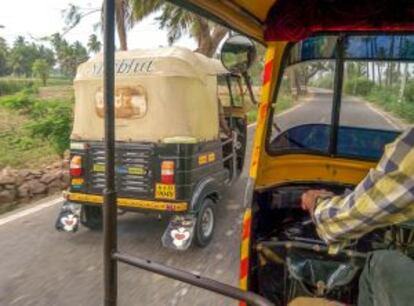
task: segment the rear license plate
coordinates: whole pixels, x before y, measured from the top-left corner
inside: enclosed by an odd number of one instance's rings
[[[175,185],[162,184],[158,183],[156,185],[155,197],[159,199],[175,199],[176,197]]]

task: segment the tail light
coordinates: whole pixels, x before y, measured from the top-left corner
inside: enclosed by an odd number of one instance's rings
[[[163,161],[161,165],[161,183],[166,184],[174,184],[174,171],[175,165],[174,161]]]
[[[74,155],[71,160],[70,163],[70,175],[73,176],[81,176],[82,174],[82,157],[78,155]]]

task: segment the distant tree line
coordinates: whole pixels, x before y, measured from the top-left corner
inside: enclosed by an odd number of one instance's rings
[[[5,76],[10,75],[18,77],[25,77],[38,76],[44,83],[52,69],[55,74],[71,78],[75,76],[77,66],[89,58],[89,53],[96,53],[100,51],[101,47],[101,43],[94,34],[90,36],[86,48],[78,41],[71,43],[64,39],[61,34],[56,33],[42,40],[50,42],[51,48],[47,47],[42,43],[29,42],[23,36],[19,36],[10,47],[5,39],[0,37],[0,76]]]

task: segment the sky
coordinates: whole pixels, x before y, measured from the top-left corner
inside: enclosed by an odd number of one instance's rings
[[[62,15],[62,10],[66,9],[70,3],[86,8],[100,8],[103,0],[14,0],[8,1],[4,0],[0,0],[0,24],[5,27],[0,29],[0,37],[5,38],[10,46],[18,35],[22,35],[30,41],[29,37],[38,38],[50,35],[56,32],[60,32],[64,29],[65,25]],[[165,31],[159,30],[153,15],[147,18],[128,32],[128,49],[143,48],[155,48],[168,45]],[[100,28],[94,31],[93,25],[100,21],[100,13],[96,13],[88,16],[75,28],[70,31],[65,37],[68,41],[73,42],[78,40],[85,45],[90,34],[96,34],[102,42],[102,37]],[[184,37],[175,44],[193,49],[196,47],[195,43],[190,37]]]

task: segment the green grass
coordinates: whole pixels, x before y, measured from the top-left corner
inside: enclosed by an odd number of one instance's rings
[[[39,79],[31,78],[18,78],[8,76],[10,77],[0,77],[0,96],[13,94],[21,91],[30,89],[32,92],[36,92],[38,88],[42,87],[41,81]],[[47,87],[50,88],[61,86],[71,87],[73,85],[73,81],[71,79],[61,78],[50,78],[47,83]]]
[[[363,96],[363,98],[370,102],[378,105],[386,111],[391,113],[397,117],[410,124],[414,123],[414,101],[408,101],[404,100],[398,103],[398,91],[399,90],[395,89],[377,87],[366,96]]]
[[[38,97],[37,94],[32,94],[24,92],[20,92],[13,95],[0,97],[0,108],[12,118],[14,116],[22,120],[15,120],[17,125],[13,124],[11,130],[6,130],[10,123],[6,116],[2,117],[3,133],[1,138],[13,145],[14,149],[30,150],[35,146],[42,145],[40,142],[47,144],[57,154],[62,155],[69,146],[69,140],[72,124],[73,102],[73,97],[69,98],[57,98],[43,99]],[[48,154],[52,150],[46,150]],[[17,163],[12,161],[13,165]]]
[[[278,99],[275,105],[275,109],[276,113],[279,113],[294,106],[295,103],[293,97],[289,94],[281,94],[278,98]],[[247,119],[249,124],[252,123],[256,122],[257,118],[257,107],[255,107],[247,113]]]
[[[58,159],[58,155],[48,141],[32,136],[30,130],[26,129],[25,126],[29,121],[25,116],[17,114],[15,111],[2,108],[0,108],[0,169],[6,166],[11,166],[17,168],[36,168],[45,164],[49,164]]]

